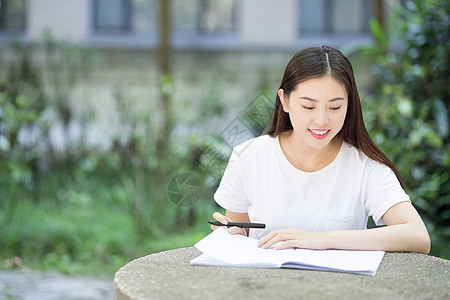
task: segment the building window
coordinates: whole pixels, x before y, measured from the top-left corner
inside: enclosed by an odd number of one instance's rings
[[[301,34],[337,35],[346,34],[362,34],[369,33],[369,21],[373,14],[373,9],[372,5],[373,1],[369,0],[317,0],[313,1],[307,0],[300,0],[299,5],[300,15],[299,30]]]
[[[199,35],[222,34],[234,33],[236,29],[236,0],[174,0],[171,2],[172,12],[172,32],[181,35]],[[94,0],[93,11],[94,27],[97,32],[121,32],[134,33],[138,32],[145,33],[156,33],[158,20],[158,0]]]
[[[94,27],[97,31],[104,32],[150,32],[154,30],[156,25],[155,12],[155,0],[94,0]]]
[[[10,32],[21,32],[25,29],[26,25],[26,0],[0,0],[0,30]]]
[[[172,16],[173,32],[181,34],[210,35],[233,34],[236,30],[236,0],[174,0],[172,7]]]

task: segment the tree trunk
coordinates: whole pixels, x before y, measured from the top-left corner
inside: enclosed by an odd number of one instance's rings
[[[161,75],[170,75],[170,57],[171,47],[170,43],[171,29],[170,6],[170,0],[159,0],[159,46],[158,52],[159,66],[159,70]]]
[[[383,0],[376,0],[375,3],[374,12],[374,16],[376,20],[377,20],[381,27],[382,28],[386,27],[385,26],[385,18],[384,14],[385,8],[385,1]]]
[[[164,231],[167,225],[166,214],[166,189],[169,179],[169,166],[167,165],[170,160],[168,154],[171,143],[171,134],[174,122],[173,116],[172,99],[173,98],[171,86],[172,84],[170,59],[171,61],[171,45],[170,41],[171,35],[171,27],[170,0],[159,0],[159,37],[158,58],[160,81],[160,91],[159,104],[161,116],[160,130],[157,134],[156,146],[157,165],[156,169],[153,173],[153,190],[155,191],[154,198],[155,207],[154,212],[156,214],[153,219],[158,223],[160,229]]]

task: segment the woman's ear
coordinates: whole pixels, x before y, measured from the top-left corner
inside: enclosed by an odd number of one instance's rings
[[[288,101],[286,96],[285,98],[284,91],[283,89],[279,89],[278,92],[277,92],[281,103],[284,111],[287,113],[289,113],[288,108]]]

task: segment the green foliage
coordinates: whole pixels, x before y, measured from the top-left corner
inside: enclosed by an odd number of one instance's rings
[[[448,90],[450,83],[449,73],[450,59],[450,2],[435,0],[416,1],[407,1],[405,7],[397,8],[387,28],[383,29],[374,21],[370,22],[376,44],[360,49],[362,54],[369,58],[374,79],[371,91],[363,99],[366,125],[374,140],[395,164],[404,178],[412,201],[425,221],[432,239],[432,254],[449,259],[450,253],[447,246],[450,241],[450,145],[449,125],[450,113],[450,96]]]
[[[4,201],[10,200],[11,192],[15,195],[15,191],[25,188],[30,191],[34,191],[36,160],[39,154],[37,141],[31,141],[26,144],[19,143],[20,134],[27,130],[41,130],[46,127],[46,116],[33,108],[33,98],[22,95],[18,95],[14,100],[8,102],[8,96],[4,93],[0,93],[0,163],[2,170],[0,177],[3,184],[10,187],[9,195],[0,192]]]
[[[113,273],[117,268],[133,258],[157,251],[192,245],[209,231],[209,227],[202,222],[209,217],[214,205],[209,199],[215,182],[206,182],[210,175],[199,167],[198,155],[206,148],[206,140],[176,133],[175,129],[186,125],[179,122],[178,113],[186,114],[186,108],[181,112],[174,112],[172,106],[176,93],[174,79],[166,75],[161,77],[159,103],[146,103],[141,107],[135,92],[136,87],[120,90],[116,93],[117,121],[112,128],[117,130],[110,149],[101,151],[74,143],[67,139],[61,154],[52,148],[48,129],[58,120],[66,129],[65,135],[70,138],[67,127],[74,117],[70,105],[71,93],[78,79],[86,74],[86,69],[91,61],[92,53],[78,46],[55,40],[48,35],[43,44],[36,45],[16,43],[11,53],[12,59],[7,61],[9,71],[0,81],[0,171],[0,259],[19,255],[26,265],[69,273],[99,273]],[[194,191],[192,205],[185,207],[168,198],[169,181],[180,174],[189,174],[195,177],[195,187],[180,188],[181,197]],[[219,100],[220,86],[214,86],[202,101],[206,103],[197,114],[214,116],[223,112],[219,105],[211,105],[215,98]],[[34,59],[37,54],[44,54],[43,64]],[[201,218],[201,226],[196,225]],[[86,140],[82,135],[80,142]]]
[[[8,189],[0,188],[0,205],[6,207],[11,204],[17,193],[25,189],[29,196],[36,198],[38,179],[38,171],[37,164],[44,138],[48,134],[49,112],[46,106],[46,100],[42,91],[42,83],[39,76],[39,71],[32,62],[31,53],[35,47],[26,47],[16,42],[11,49],[17,54],[6,67],[7,71],[4,78],[0,78],[0,170],[0,187],[8,187]]]
[[[12,43],[10,49],[11,58],[4,61],[6,71],[0,81],[0,166],[3,171],[0,175],[0,187],[1,205],[8,207],[15,204],[15,200],[24,188],[28,193],[25,198],[32,196],[37,201],[40,186],[39,177],[40,168],[38,164],[43,162],[45,153],[53,151],[49,136],[50,125],[56,121],[52,116],[56,113],[64,125],[66,132],[63,137],[69,136],[67,128],[72,116],[70,105],[70,96],[75,84],[80,77],[85,75],[91,62],[92,52],[79,46],[66,42],[57,41],[47,32],[43,43],[29,44],[18,42]],[[41,61],[35,57],[42,52],[45,60]],[[50,159],[53,164],[56,160],[56,156],[48,156],[44,159]],[[44,77],[50,81],[45,84]],[[70,151],[66,146],[65,150]]]
[[[117,175],[120,180],[119,191],[115,196],[118,202],[122,203],[124,211],[128,213],[133,223],[134,231],[140,243],[145,243],[146,237],[161,238],[170,232],[176,231],[180,227],[189,227],[194,225],[197,219],[198,204],[210,196],[210,186],[206,181],[209,175],[199,167],[199,156],[206,148],[206,140],[184,135],[179,135],[174,131],[174,127],[186,125],[180,123],[178,115],[170,105],[174,101],[176,84],[172,78],[166,75],[161,77],[160,86],[160,93],[161,101],[156,106],[149,104],[147,108],[136,109],[135,105],[137,101],[131,88],[123,88],[116,93],[116,110],[118,118],[116,135],[113,139],[112,149],[103,154],[102,160],[107,168]],[[188,184],[168,184],[182,178],[191,178],[192,182]],[[214,106],[205,113],[212,115],[222,112]],[[177,197],[182,200],[191,201],[192,205],[180,204],[174,199]],[[210,103],[210,98],[217,98],[217,93],[212,93],[202,102]],[[204,108],[198,113],[204,113],[208,108]],[[194,117],[196,112],[191,112]]]
[[[49,30],[44,33],[44,38],[42,43],[38,45],[38,49],[44,53],[44,64],[41,68],[41,72],[45,72],[46,78],[45,92],[49,103],[63,125],[65,141],[65,148],[69,147],[69,126],[74,117],[71,106],[72,94],[75,86],[82,78],[86,79],[89,74],[94,61],[94,51],[71,42],[55,39]]]
[[[247,108],[242,115],[242,120],[250,127],[252,132],[257,136],[261,134],[269,126],[272,119],[273,111],[274,107],[275,95],[267,88],[263,88],[260,93],[250,104]]]

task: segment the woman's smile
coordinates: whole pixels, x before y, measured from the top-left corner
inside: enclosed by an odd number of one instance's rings
[[[326,137],[330,131],[329,129],[324,130],[314,129],[308,129],[312,136],[317,139],[322,139],[326,138]]]

